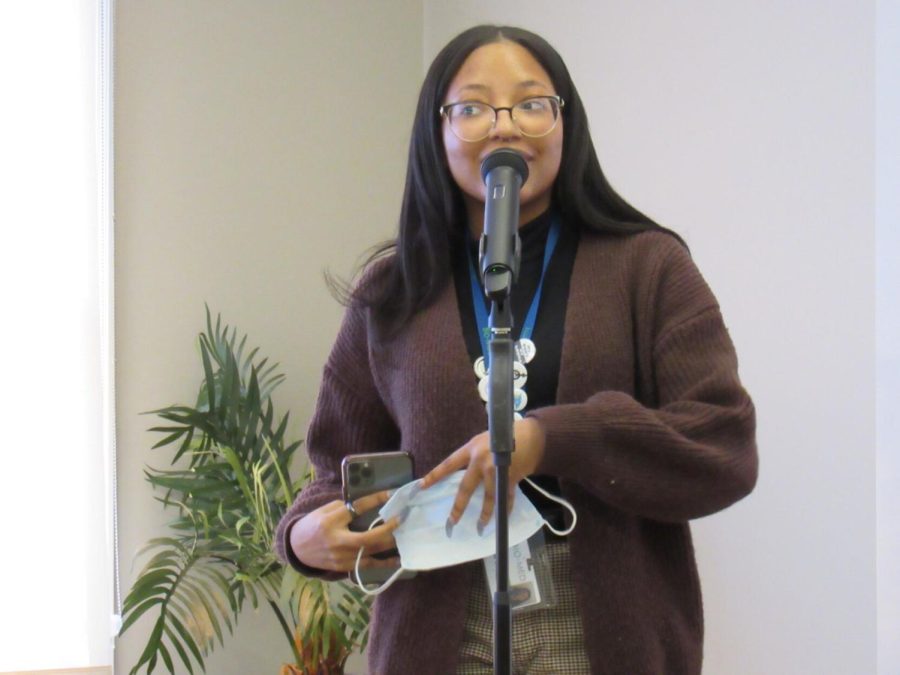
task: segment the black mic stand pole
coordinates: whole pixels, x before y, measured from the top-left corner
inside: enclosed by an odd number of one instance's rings
[[[499,300],[493,300],[489,321],[491,334],[489,346],[490,362],[488,397],[488,423],[491,448],[496,469],[495,480],[496,540],[496,590],[494,596],[494,674],[499,675],[511,675],[512,649],[511,643],[512,621],[509,587],[508,501],[509,469],[514,448],[513,425],[513,360],[512,319],[509,297]]]

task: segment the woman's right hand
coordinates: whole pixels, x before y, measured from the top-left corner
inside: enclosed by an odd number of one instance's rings
[[[342,500],[334,500],[311,512],[293,524],[290,533],[290,544],[294,553],[301,562],[313,568],[347,573],[354,568],[360,547],[365,548],[359,568],[384,567],[397,567],[398,558],[380,559],[371,556],[397,547],[392,533],[401,524],[397,517],[366,532],[353,532],[348,528],[353,516]],[[388,501],[391,493],[384,491],[357,499],[352,504],[359,515],[379,507]]]

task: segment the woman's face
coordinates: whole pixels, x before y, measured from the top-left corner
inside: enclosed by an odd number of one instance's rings
[[[443,140],[450,172],[464,195],[470,228],[476,236],[482,231],[485,196],[485,189],[480,170],[482,160],[491,152],[502,147],[519,151],[528,163],[529,175],[520,193],[520,224],[528,222],[550,206],[553,185],[560,167],[563,139],[562,117],[550,133],[537,139],[523,135],[513,123],[507,110],[497,113],[497,122],[486,139],[475,142],[464,141],[454,135],[445,116],[443,123]],[[490,104],[496,108],[513,106],[529,97],[557,94],[548,74],[527,49],[513,42],[503,41],[485,45],[473,51],[464,62],[448,87],[443,104],[465,101],[476,101]]]

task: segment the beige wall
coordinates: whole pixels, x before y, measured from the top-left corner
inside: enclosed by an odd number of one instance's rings
[[[324,268],[347,274],[365,248],[390,235],[397,219],[411,118],[421,74],[421,2],[409,0],[383,2],[308,0],[273,2],[155,0],[151,2],[123,1],[116,4],[115,77],[116,298],[119,525],[123,593],[139,568],[132,567],[133,554],[148,539],[161,533],[166,519],[141,475],[144,464],[164,465],[166,454],[149,452],[154,439],[145,430],[154,420],[138,413],[194,397],[201,374],[194,340],[204,320],[204,301],[280,363],[288,379],[276,398],[281,410],[292,410],[292,434],[302,437],[314,400],[322,366],[342,312],[326,291],[322,278]],[[258,615],[247,612],[227,650],[213,654],[206,672],[242,675],[274,673],[290,653],[276,624],[263,608]],[[128,672],[147,636],[148,626],[139,624],[116,643],[117,672]]]

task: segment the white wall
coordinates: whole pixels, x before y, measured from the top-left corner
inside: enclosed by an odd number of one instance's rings
[[[514,23],[541,33],[561,51],[585,100],[602,165],[616,188],[635,205],[686,236],[696,260],[718,296],[738,350],[744,380],[758,407],[761,475],[755,494],[728,511],[696,523],[695,530],[707,618],[706,673],[736,675],[861,674],[875,672],[875,450],[874,3],[826,0],[813,3],[766,0],[754,3],[650,0],[639,3],[481,1],[440,2],[425,2],[424,62],[458,31],[480,22]]]
[[[123,593],[140,567],[131,567],[135,551],[147,540],[162,533],[166,518],[142,477],[144,464],[163,465],[169,455],[148,450],[157,439],[145,431],[155,420],[138,413],[176,402],[192,401],[202,374],[194,341],[204,322],[204,300],[282,365],[288,379],[276,398],[281,411],[291,409],[294,438],[304,435],[325,360],[342,311],[327,292],[321,275],[325,268],[347,274],[364,249],[391,234],[397,219],[411,118],[421,73],[421,4],[411,0],[332,2],[325,0],[246,2],[240,0],[118,2],[116,21],[117,366],[120,527]],[[230,675],[275,673],[291,652],[265,606],[258,614],[244,612],[235,638],[210,658],[206,672]],[[136,662],[150,625],[138,624],[117,642],[116,671],[124,673]]]
[[[111,36],[98,17],[109,4],[101,0],[71,0],[64,4],[43,1],[0,4],[0,76],[5,96],[0,111],[0,222],[4,234],[0,254],[0,302],[4,315],[0,352],[6,356],[0,422],[4,431],[0,491],[3,537],[0,573],[3,591],[0,606],[0,671],[93,667],[106,671],[113,658],[110,626],[113,576],[110,495],[112,483],[104,414],[110,392],[101,385],[113,362],[100,348],[105,334],[107,277],[106,165],[100,151],[109,141],[103,85],[110,65],[105,59]],[[66,630],[49,629],[48,617]]]
[[[878,0],[876,32],[876,163],[877,301],[877,373],[878,519],[878,604],[879,674],[900,673],[900,527],[900,414],[900,330],[900,272],[897,262],[900,257],[900,139],[900,0]]]

